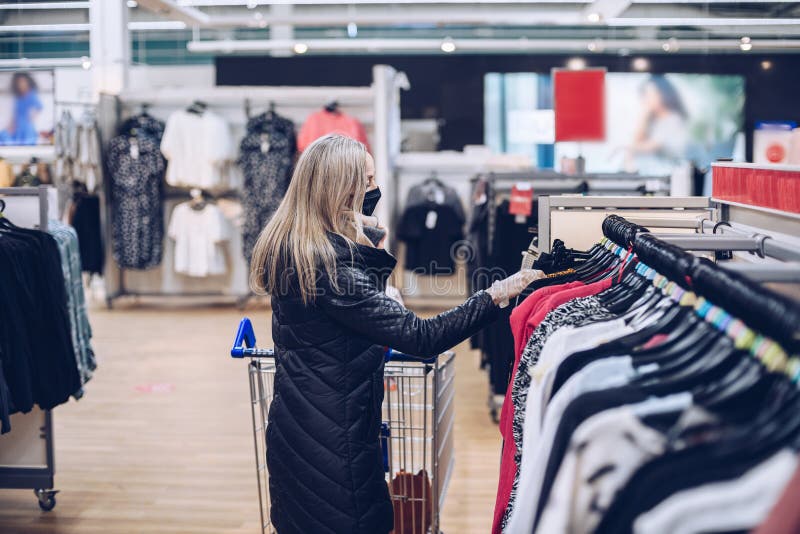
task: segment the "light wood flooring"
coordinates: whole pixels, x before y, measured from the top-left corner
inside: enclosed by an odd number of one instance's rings
[[[49,513],[41,512],[30,490],[0,490],[0,533],[118,534],[239,533],[256,534],[260,529],[246,365],[227,356],[241,312],[230,307],[198,308],[123,307],[111,311],[96,309],[91,315],[99,367],[82,400],[59,407],[54,411],[55,426],[57,507]],[[477,368],[477,354],[464,343],[457,350],[456,466],[443,512],[442,530],[447,534],[487,533],[490,529],[499,460],[500,438],[487,413],[487,376]],[[269,344],[269,312],[255,307],[246,313],[254,320],[261,345]]]

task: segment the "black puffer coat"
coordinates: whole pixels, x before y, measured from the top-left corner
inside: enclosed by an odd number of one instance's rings
[[[437,354],[456,345],[495,319],[497,308],[486,291],[479,292],[458,307],[428,319],[420,319],[382,292],[396,260],[386,251],[357,244],[352,252],[342,237],[330,237],[337,252],[337,291],[324,281],[318,282],[318,295],[314,303],[306,306],[297,295],[272,297],[273,331],[277,365],[274,399],[271,406],[267,434],[272,522],[279,534],[384,534],[393,529],[393,512],[383,471],[379,435],[383,394],[384,346],[389,346],[403,352],[423,357]]]

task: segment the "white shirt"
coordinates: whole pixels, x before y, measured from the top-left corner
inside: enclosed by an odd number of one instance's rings
[[[234,148],[229,126],[219,115],[207,110],[201,115],[182,110],[177,110],[169,116],[161,142],[161,151],[168,160],[166,179],[168,184],[178,187],[189,187],[212,188],[220,186],[223,182],[222,171],[226,162],[233,158]]]
[[[190,276],[199,277],[222,274],[226,273],[226,260],[222,243],[230,239],[232,230],[227,220],[217,206],[208,203],[202,210],[194,210],[189,202],[177,205],[173,210],[168,229],[168,236],[175,240],[175,250],[174,267],[176,272]]]
[[[765,520],[770,510],[778,500],[797,467],[797,457],[793,451],[784,449],[748,471],[742,476],[735,479],[706,484],[674,494],[635,520],[633,529],[636,534],[659,532],[668,532],[672,534],[690,534],[708,532],[751,530]]]

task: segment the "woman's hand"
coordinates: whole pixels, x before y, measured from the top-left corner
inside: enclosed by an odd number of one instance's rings
[[[516,297],[532,282],[545,276],[543,271],[531,269],[524,269],[503,280],[496,281],[486,290],[490,295],[495,304],[504,307],[508,304],[509,299]]]
[[[361,213],[356,213],[356,217],[357,217],[361,220],[362,226],[374,227],[375,228],[383,229],[383,227],[380,223],[379,219],[375,216],[368,216]]]

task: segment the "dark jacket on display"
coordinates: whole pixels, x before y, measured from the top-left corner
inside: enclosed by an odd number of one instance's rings
[[[393,512],[383,468],[379,435],[384,387],[383,376],[385,346],[420,356],[433,356],[458,344],[495,319],[497,309],[487,292],[478,292],[459,307],[428,319],[421,319],[382,292],[396,261],[387,251],[360,245],[350,246],[342,237],[330,236],[337,254],[336,290],[325,277],[318,281],[315,303],[304,305],[296,290],[272,298],[274,342],[277,366],[274,397],[269,414],[267,458],[270,477],[271,519],[279,534],[335,533],[360,534],[384,534],[393,529]]]

